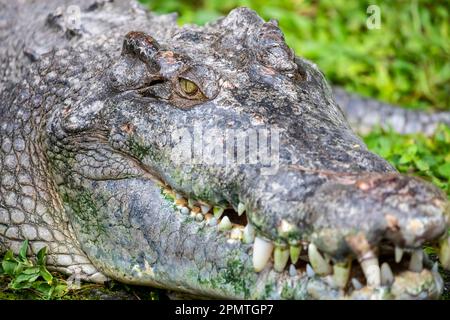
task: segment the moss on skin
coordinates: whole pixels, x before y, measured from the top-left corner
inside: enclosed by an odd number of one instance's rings
[[[150,147],[145,146],[134,138],[130,138],[128,141],[130,154],[136,158],[137,159],[141,161],[150,154]]]
[[[86,223],[80,223],[77,225],[83,225],[86,229],[86,233],[90,233],[95,232],[98,234],[103,234],[107,232],[106,228],[101,222],[96,220],[99,210],[95,201],[94,201],[92,193],[84,189],[79,189],[74,196],[68,193],[64,193],[62,196],[64,203],[70,207],[74,214],[74,218],[75,218]],[[106,203],[105,199],[102,201]],[[90,221],[87,223],[85,222]]]
[[[250,292],[248,280],[250,279],[249,272],[252,272],[253,270],[246,272],[244,263],[239,258],[238,253],[230,258],[227,262],[227,267],[220,272],[215,278],[202,278],[198,276],[196,281],[203,286],[207,286],[216,289],[221,289],[223,290],[231,287],[236,295],[241,296],[245,299],[248,299],[250,296]],[[198,271],[193,271],[192,274],[194,275],[198,275]]]

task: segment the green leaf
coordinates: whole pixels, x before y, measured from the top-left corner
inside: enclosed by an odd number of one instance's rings
[[[48,284],[49,283],[42,281],[38,281],[40,282],[36,282],[33,284],[33,288],[34,288],[41,293],[46,295],[52,286]]]
[[[26,289],[31,288],[32,284],[33,283],[27,282],[29,281],[17,282],[15,278],[9,285],[10,288],[15,290]]]
[[[3,260],[12,261],[16,261],[16,260],[12,251],[13,250],[8,250],[5,254]]]
[[[437,172],[443,177],[447,179],[450,179],[450,163],[446,163],[444,164],[439,166]]]
[[[23,273],[19,275],[12,281],[16,283],[28,282],[32,282],[36,280],[39,275],[40,274],[25,274]]]
[[[40,270],[40,268],[38,267],[30,267],[32,268],[28,268],[22,271],[22,274],[29,274],[27,275],[35,274],[39,274]]]
[[[44,266],[45,264],[45,260],[47,253],[47,247],[42,247],[37,254],[37,264],[41,266]]]
[[[24,240],[20,249],[19,254],[19,259],[24,262],[28,261],[27,260],[26,256],[27,254],[28,244],[28,240]]]
[[[15,273],[14,272],[18,264],[18,263],[14,261],[4,260],[2,262],[2,266],[4,273],[5,273],[11,277],[13,277]]]
[[[421,159],[415,159],[414,162],[417,168],[422,171],[426,171],[430,169],[430,168],[428,164],[428,163]]]
[[[66,294],[68,290],[67,289],[67,285],[63,284],[58,284],[57,286],[56,284],[53,295],[58,298],[61,297]]]
[[[40,274],[47,283],[51,284],[53,279],[53,277],[49,271],[44,267],[41,266],[40,270]]]

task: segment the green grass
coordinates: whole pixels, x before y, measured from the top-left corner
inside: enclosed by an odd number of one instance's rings
[[[157,13],[178,12],[180,24],[189,22],[203,24],[227,13],[236,6],[246,6],[256,10],[264,19],[274,18],[278,19],[287,41],[297,54],[313,60],[321,69],[332,83],[344,86],[347,90],[388,102],[412,108],[428,108],[450,110],[450,59],[449,14],[447,1],[424,0],[420,1],[386,1],[310,0],[283,0],[270,2],[263,0],[140,0]],[[369,15],[366,11],[369,4],[378,4],[381,10],[381,29],[369,30],[366,26],[366,20]]]
[[[27,257],[27,252],[30,247],[26,239],[22,244],[19,254],[15,256],[10,249],[2,256],[0,256],[0,300],[33,300],[37,299],[54,300],[78,300],[119,299],[158,300],[160,295],[158,290],[146,287],[131,286],[111,281],[104,285],[85,283],[81,282],[77,283],[75,279],[67,278],[60,273],[48,271],[46,266],[47,248],[45,247],[40,250],[35,257]]]
[[[386,159],[402,173],[417,175],[432,182],[445,191],[450,201],[450,127],[444,125],[440,125],[432,137],[427,137],[422,134],[415,134],[403,135],[390,131],[383,131],[378,129],[365,136],[364,139],[369,149]]]

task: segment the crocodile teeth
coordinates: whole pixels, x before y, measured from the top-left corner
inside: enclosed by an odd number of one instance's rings
[[[255,239],[255,231],[253,226],[249,223],[245,226],[243,233],[243,242],[249,244],[249,243],[253,243]]]
[[[274,267],[275,271],[279,272],[283,271],[286,265],[289,258],[289,249],[286,247],[276,246],[274,252]]]
[[[255,237],[255,239],[253,249],[253,263],[254,269],[257,273],[258,272],[262,271],[269,260],[273,250],[273,244],[270,242],[258,237]]]
[[[418,273],[422,271],[423,267],[423,254],[421,249],[417,249],[419,250],[414,250],[412,254],[411,253],[411,257],[409,265],[409,270]]]
[[[404,250],[399,247],[396,246],[395,249],[395,262],[398,263],[402,260],[402,258]]]
[[[200,222],[204,220],[204,216],[200,213],[197,213],[195,217],[196,221]]]
[[[349,279],[351,268],[351,261],[342,262],[334,264],[333,267],[333,277],[335,285],[340,288],[345,288]]]
[[[438,262],[435,262],[433,265],[431,270],[435,281],[436,287],[436,291],[440,294],[441,294],[444,287],[444,282],[438,270]]]
[[[238,206],[238,211],[237,209],[238,216],[240,216],[244,213],[246,209],[245,210],[245,205],[243,203],[239,203]]]
[[[211,206],[207,205],[201,205],[201,210],[202,214],[205,214],[209,212],[211,208]]]
[[[377,287],[380,285],[381,281],[381,273],[379,264],[378,259],[374,253],[370,251],[366,254],[370,257],[366,258],[359,259],[361,267],[366,278],[367,285],[373,287]]]
[[[290,256],[292,264],[298,263],[297,262],[301,252],[301,247],[299,246],[291,245],[290,248]]]
[[[230,237],[231,239],[240,240],[242,239],[242,230],[240,228],[236,227],[231,230]]]
[[[308,254],[309,260],[315,272],[316,273],[320,275],[327,275],[331,273],[332,269],[330,265],[324,258],[320,253],[317,248],[313,243],[310,243],[308,247]]]
[[[307,264],[306,269],[306,273],[308,277],[314,277],[315,275],[315,273],[313,269],[310,264]]]
[[[219,220],[222,215],[224,211],[224,208],[218,207],[214,207],[213,210],[214,217]]]
[[[189,208],[185,207],[181,207],[180,212],[185,215],[188,215],[190,212]]]
[[[351,281],[353,286],[355,290],[359,290],[363,288],[363,286],[359,280],[355,278],[352,278]]]
[[[181,194],[177,193],[175,193],[175,199],[177,199],[178,200],[183,198],[183,196]]]
[[[440,241],[439,258],[442,265],[446,270],[450,270],[450,237],[448,237]]]
[[[297,271],[294,265],[295,264],[291,264],[289,267],[289,274],[292,278],[293,277],[297,275]]]
[[[208,225],[211,226],[215,226],[219,223],[218,222],[217,218],[213,217],[208,221]]]
[[[384,262],[381,266],[381,285],[386,286],[391,286],[394,281],[394,276],[392,271],[388,263]]]
[[[218,229],[221,231],[226,231],[231,229],[232,227],[232,225],[228,217],[226,216],[224,216],[221,220],[218,226]]]

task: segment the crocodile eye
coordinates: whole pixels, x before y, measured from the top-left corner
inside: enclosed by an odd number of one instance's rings
[[[179,78],[180,86],[183,92],[188,95],[191,96],[195,95],[199,90],[198,86],[193,82],[189,80],[184,78]]]

